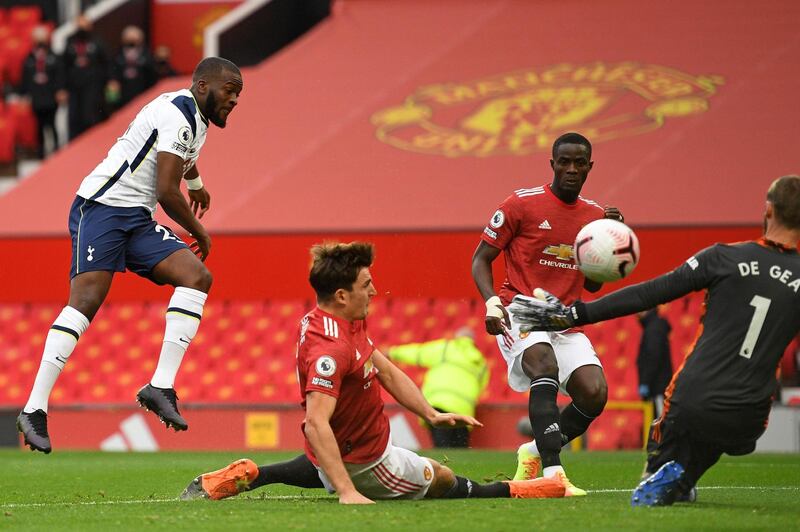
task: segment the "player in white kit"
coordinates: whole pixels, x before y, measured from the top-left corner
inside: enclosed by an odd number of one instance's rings
[[[177,407],[174,380],[187,347],[197,332],[213,277],[203,263],[210,251],[211,239],[199,220],[210,207],[210,195],[203,186],[196,163],[205,140],[209,122],[223,129],[244,87],[239,67],[226,59],[211,57],[202,60],[194,70],[191,88],[162,94],[145,106],[109,151],[107,156],[82,182],[70,212],[69,227],[72,239],[70,299],[48,332],[41,363],[28,401],[17,419],[17,425],[31,449],[50,453],[51,444],[47,428],[48,399],[52,389],[82,333],[86,330],[108,293],[115,272],[132,271],[158,284],[168,284],[176,288],[166,311],[166,328],[158,364],[151,381],[139,390],[136,400],[177,431],[189,428]],[[189,247],[167,227],[157,223],[152,217],[159,203],[167,215],[192,235],[195,240]],[[188,203],[180,189],[181,180],[186,180],[189,198]]]

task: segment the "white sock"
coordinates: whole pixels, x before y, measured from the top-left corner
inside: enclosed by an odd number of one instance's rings
[[[31,393],[23,411],[29,413],[39,409],[47,413],[49,396],[59,375],[75,347],[80,336],[85,332],[89,325],[89,321],[84,315],[74,308],[66,306],[57,317],[47,335],[41,362]]]
[[[207,294],[200,291],[184,287],[177,287],[169,303],[166,315],[166,323],[164,340],[156,369],[150,383],[153,387],[162,388],[173,388],[175,379],[186,350],[198,330]]]
[[[528,445],[528,451],[536,455],[540,455],[535,440],[533,440]]]
[[[564,468],[560,465],[555,466],[548,466],[543,469],[543,478],[551,478],[555,476],[557,472],[564,473]]]

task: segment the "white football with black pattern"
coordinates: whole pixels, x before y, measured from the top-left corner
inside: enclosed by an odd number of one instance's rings
[[[607,219],[600,219],[592,222],[583,227],[579,232],[574,243],[574,254],[576,263],[581,272],[588,278],[594,281],[603,283],[616,281],[628,276],[634,269],[638,263],[640,256],[639,244],[638,239],[633,230],[623,223],[615,220]]]

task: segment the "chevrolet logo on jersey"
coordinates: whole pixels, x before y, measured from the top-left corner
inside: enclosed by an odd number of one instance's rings
[[[543,251],[544,254],[555,256],[560,260],[569,261],[573,259],[574,255],[573,246],[564,244],[557,245],[550,245],[546,247]]]

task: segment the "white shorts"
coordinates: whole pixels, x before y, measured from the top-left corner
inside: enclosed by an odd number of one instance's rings
[[[523,371],[521,364],[524,350],[537,343],[545,343],[551,345],[555,353],[559,370],[559,380],[561,392],[567,394],[566,385],[573,371],[582,366],[589,365],[602,366],[589,340],[583,333],[545,332],[537,331],[520,334],[519,325],[515,323],[512,315],[511,322],[512,326],[510,330],[506,329],[504,333],[496,336],[497,343],[508,366],[508,381],[511,388],[518,392],[524,392],[530,390],[531,380]]]
[[[370,499],[420,499],[424,498],[433,480],[433,467],[430,461],[409,450],[393,446],[390,442],[383,454],[376,462],[365,464],[344,464],[358,492]],[[335,490],[322,469],[318,467],[319,476],[326,489],[332,494]]]

